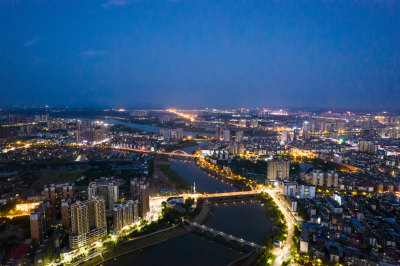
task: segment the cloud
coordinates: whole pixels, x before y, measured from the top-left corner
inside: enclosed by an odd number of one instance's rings
[[[84,56],[89,56],[87,57],[94,56],[101,56],[105,54],[105,51],[99,50],[84,50],[86,51],[82,51],[81,55]]]
[[[108,0],[108,2],[104,3],[101,5],[104,9],[108,9],[108,8],[116,6],[121,6],[119,7],[128,5],[132,2],[129,0]]]
[[[31,40],[27,41],[24,45],[24,46],[29,47],[34,45],[41,41],[43,38],[38,36],[37,36]]]

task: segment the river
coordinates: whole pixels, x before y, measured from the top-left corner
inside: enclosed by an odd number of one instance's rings
[[[105,264],[107,265],[209,265],[226,265],[246,254],[226,245],[222,244],[192,233],[184,236],[163,242],[150,247],[146,248],[139,252],[134,252],[117,258]],[[208,219],[205,224],[207,226],[259,244],[263,244],[264,240],[270,234],[271,223],[267,215],[264,207],[258,202],[253,202],[248,201],[234,203],[214,205],[212,210],[212,214]]]
[[[192,233],[178,238],[167,241],[145,249],[141,252],[136,252],[119,258],[110,264],[130,265],[133,261],[136,265],[226,265],[246,254],[218,242],[215,242]],[[214,205],[212,209],[212,214],[208,219],[204,225],[262,245],[268,235],[270,234],[271,222],[264,207],[258,202],[246,201],[242,202]],[[210,176],[202,171],[191,162],[171,161],[171,168],[192,184],[195,182],[196,188],[199,191],[210,193],[230,191],[236,191],[237,189],[230,185]]]
[[[106,265],[207,265],[226,265],[246,254],[227,245],[222,244],[192,233],[184,236],[160,243],[142,250],[119,257],[106,263]],[[270,233],[272,224],[266,212],[265,207],[256,201],[245,201],[241,202],[213,205],[212,214],[208,219],[205,224],[207,226],[259,244],[263,243]],[[238,190],[231,185],[210,176],[202,171],[192,162],[186,162],[170,160],[171,168],[188,181],[196,186],[196,190],[209,193],[232,191]],[[151,129],[157,131],[156,127],[149,126],[124,123],[129,126],[141,129]],[[185,152],[191,152],[200,146],[206,145],[208,143],[200,143],[199,146],[185,148]],[[195,132],[189,132],[192,134],[198,134]]]

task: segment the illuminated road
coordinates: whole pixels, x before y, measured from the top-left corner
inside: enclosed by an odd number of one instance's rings
[[[150,202],[159,202],[161,204],[162,201],[166,201],[168,198],[173,197],[177,197],[190,198],[188,197],[195,198],[200,198],[198,197],[205,198],[219,197],[238,196],[246,195],[257,194],[261,192],[258,190],[253,190],[251,191],[247,191],[227,192],[221,193],[203,194],[199,193],[185,194],[181,194],[168,196],[156,197],[151,197]],[[154,206],[158,204],[154,203]]]
[[[18,217],[27,216],[31,215],[28,213],[24,214],[20,214],[10,215],[1,216],[1,217],[5,217],[11,219]]]
[[[188,119],[193,122],[197,120],[195,120],[197,116],[197,115],[190,114],[181,112],[177,111],[179,110],[173,109],[167,109],[166,111],[170,112],[184,118]]]
[[[286,204],[280,200],[277,194],[278,190],[267,189],[263,189],[263,191],[267,192],[279,207],[283,214],[287,223],[288,228],[288,232],[287,237],[285,243],[282,248],[275,252],[276,257],[277,256],[272,265],[276,266],[281,265],[286,259],[290,257],[290,248],[291,248],[294,231],[294,227],[295,221],[294,221],[292,216],[289,212],[286,207]]]
[[[280,191],[279,189],[275,190],[269,189],[263,186],[262,190],[268,193],[278,206],[285,218],[287,225],[288,229],[287,236],[286,240],[282,248],[273,253],[277,256],[272,265],[281,265],[286,259],[290,257],[290,249],[293,241],[292,240],[294,233],[294,228],[295,222],[291,213],[286,209],[286,204],[279,199],[277,192]],[[216,172],[221,171],[218,167],[207,162],[202,164],[203,167],[207,168],[212,171]],[[237,176],[236,178],[244,180],[251,182],[251,181],[243,177]]]

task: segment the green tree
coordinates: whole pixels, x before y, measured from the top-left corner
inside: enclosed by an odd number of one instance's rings
[[[193,198],[190,197],[186,199],[184,204],[187,211],[192,205],[193,207],[193,205],[195,201]]]

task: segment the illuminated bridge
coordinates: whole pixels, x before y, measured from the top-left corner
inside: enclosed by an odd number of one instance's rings
[[[205,194],[200,197],[208,198],[217,197],[222,197],[243,196],[256,195],[261,192],[258,190],[253,190],[249,191],[244,191],[226,192],[219,193]]]
[[[181,197],[185,198],[185,199],[190,197],[193,198],[200,198],[211,199],[230,199],[228,198],[244,199],[253,196],[255,196],[262,191],[258,190],[252,190],[250,191],[241,191],[229,192],[215,193],[207,194],[195,193],[181,194],[177,194],[169,196],[153,197],[149,199],[153,201],[156,200],[166,200],[171,197]]]
[[[113,149],[119,150],[136,152],[147,153],[152,153],[163,154],[173,156],[178,156],[189,157],[193,158],[200,157],[195,155],[189,154],[181,150],[177,150],[170,152],[153,151],[138,149],[129,148],[117,146],[112,146]]]
[[[248,246],[256,249],[260,249],[263,247],[262,246],[253,242],[245,240],[241,238],[236,237],[232,235],[227,234],[221,231],[216,230],[208,227],[204,225],[199,224],[195,222],[191,222],[191,221],[185,219],[184,222],[188,224],[192,227],[199,229],[202,233],[209,232],[214,238],[219,236],[223,238],[226,242],[236,242],[242,247]]]

